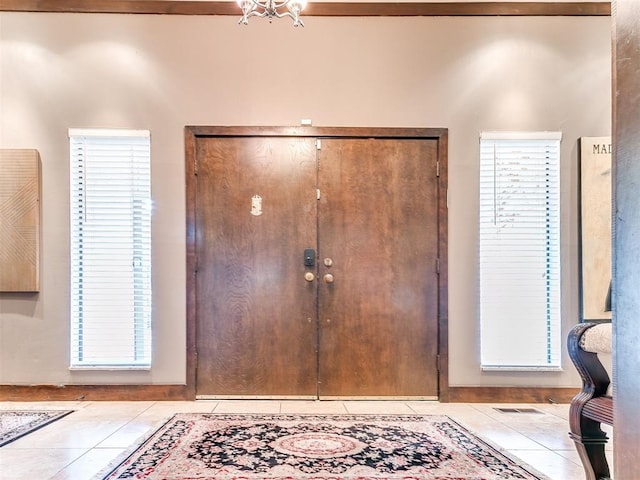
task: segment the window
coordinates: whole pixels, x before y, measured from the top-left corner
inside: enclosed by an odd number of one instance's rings
[[[479,228],[481,363],[483,369],[559,369],[561,346],[560,317],[560,257],[559,154],[561,134],[556,132],[526,133],[483,132],[480,141],[480,197]]]
[[[70,143],[71,295],[71,367],[104,368],[149,368],[151,361],[151,299],[150,176],[150,139],[148,131],[115,130],[82,130],[70,129],[69,133]]]

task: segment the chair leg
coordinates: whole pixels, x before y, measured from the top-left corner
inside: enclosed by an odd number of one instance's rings
[[[586,473],[586,480],[604,480],[610,478],[610,472],[605,453],[605,446],[608,439],[606,434],[600,427],[600,423],[583,417],[582,416],[580,432],[571,432],[570,435],[575,444]]]

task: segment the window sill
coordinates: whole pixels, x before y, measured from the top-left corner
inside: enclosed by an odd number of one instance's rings
[[[151,365],[141,366],[126,365],[120,366],[98,365],[87,365],[85,366],[70,366],[69,369],[71,371],[151,371]]]
[[[529,367],[523,366],[481,366],[481,371],[496,371],[519,372],[562,372],[564,368],[553,366],[533,366]]]

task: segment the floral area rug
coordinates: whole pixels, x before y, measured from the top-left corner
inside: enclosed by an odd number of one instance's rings
[[[0,411],[0,447],[57,420],[69,414],[73,410],[63,411],[44,411],[25,410],[21,411]]]
[[[177,414],[154,433],[119,465],[102,479],[109,480],[121,479],[218,480],[401,480],[507,480],[511,479],[540,480],[547,478],[506,456],[446,416],[366,415],[247,415]]]

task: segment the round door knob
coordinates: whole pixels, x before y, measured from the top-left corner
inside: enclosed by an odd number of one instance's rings
[[[333,264],[333,260],[330,258],[325,258],[323,262],[326,267],[331,267]]]
[[[304,277],[307,282],[311,282],[315,279],[315,275],[311,272],[306,272],[304,276]]]
[[[331,274],[325,274],[323,278],[324,282],[329,284],[334,282],[334,276]]]

